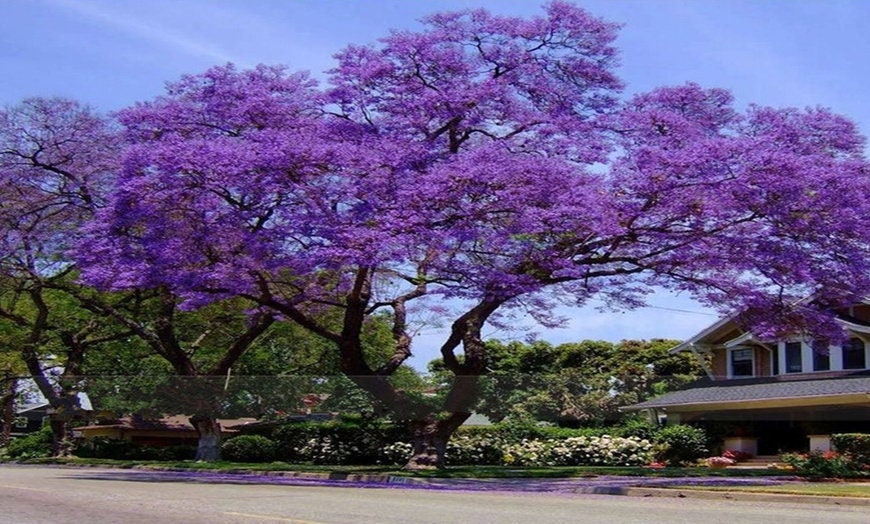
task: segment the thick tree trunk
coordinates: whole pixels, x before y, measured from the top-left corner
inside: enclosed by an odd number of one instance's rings
[[[408,470],[434,469],[443,468],[446,464],[445,460],[447,447],[449,440],[462,423],[470,416],[471,412],[457,412],[451,414],[447,419],[437,420],[432,417],[422,420],[414,420],[409,423],[409,427],[412,434],[412,444],[413,448],[412,455],[404,468]]]
[[[212,462],[220,460],[221,432],[220,424],[216,418],[207,416],[201,416],[197,415],[190,418],[190,422],[197,431],[199,436],[198,445],[195,460],[199,461]]]
[[[72,455],[73,445],[73,441],[71,427],[69,423],[66,419],[52,417],[49,423],[52,430],[52,452],[54,457],[68,457]]]

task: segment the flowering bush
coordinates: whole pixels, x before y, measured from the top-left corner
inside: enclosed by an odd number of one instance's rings
[[[732,465],[737,462],[733,459],[729,458],[725,456],[717,456],[715,457],[710,457],[706,459],[707,465],[714,468],[723,468]]]
[[[404,442],[396,442],[385,446],[380,449],[379,455],[377,460],[377,464],[388,465],[402,465],[406,463],[410,457],[413,451],[413,447],[410,443]]]
[[[457,434],[448,442],[445,459],[448,464],[476,465],[494,465],[503,463],[504,449],[506,445],[503,439],[485,434]]]
[[[555,465],[573,466],[578,465],[623,466],[637,466],[647,464],[653,459],[652,444],[645,439],[614,437],[606,435],[599,437],[580,437],[568,438],[554,443],[551,449],[551,454]]]
[[[387,459],[381,450],[399,440],[405,435],[406,429],[397,425],[366,425],[350,422],[329,423],[293,423],[280,426],[272,432],[271,437],[276,443],[276,459],[294,463],[307,462],[318,464],[375,464]],[[336,456],[329,456],[329,453],[336,453]]]
[[[299,450],[299,455],[316,464],[334,465],[352,463],[350,460],[355,455],[361,455],[360,450],[358,447],[346,442],[335,440],[327,436],[328,437],[314,438],[307,441]]]
[[[739,450],[727,450],[722,453],[722,457],[730,459],[735,462],[740,462],[750,459],[754,456],[747,452]]]
[[[554,440],[523,439],[519,442],[507,445],[504,450],[503,461],[504,465],[519,466],[538,466],[553,465],[552,451]]]
[[[604,435],[600,437],[570,437],[565,439],[533,440],[525,440],[506,447],[503,460],[506,465],[527,466],[567,466],[590,465],[613,466],[635,466],[647,464],[653,459],[652,443],[645,439],[615,437]]]
[[[838,478],[860,476],[862,468],[859,463],[851,460],[847,456],[831,451],[826,452],[812,451],[808,453],[789,453],[782,455],[781,460],[793,468],[797,475],[813,478]]]

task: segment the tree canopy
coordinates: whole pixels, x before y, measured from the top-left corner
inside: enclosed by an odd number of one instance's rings
[[[339,52],[327,85],[320,88],[307,73],[263,65],[244,70],[225,64],[171,83],[163,95],[118,112],[126,146],[114,190],[82,234],[74,255],[85,282],[110,290],[163,289],[189,309],[236,296],[257,304],[257,313],[291,321],[333,343],[343,372],[413,425],[418,463],[439,462],[447,437],[470,413],[478,376],[485,373],[489,354],[480,330],[501,311],[514,306],[545,320],[556,299],[582,305],[595,296],[616,308],[633,308],[659,287],[688,293],[706,305],[741,310],[758,332],[803,328],[834,334],[827,309],[869,294],[870,233],[863,223],[868,213],[868,179],[863,139],[852,122],[825,109],[737,108],[729,92],[688,83],[623,98],[615,71],[617,27],[565,2],[553,1],[535,18],[502,17],[480,10],[437,14],[424,19],[421,30],[394,32],[372,45],[352,45]],[[410,313],[434,307],[453,323],[440,351],[445,367],[457,376],[441,417],[386,380],[411,356]],[[367,356],[361,337],[368,318],[386,313],[392,324],[393,350],[377,363]],[[814,298],[795,309],[797,298]],[[341,318],[332,326],[321,319]]]

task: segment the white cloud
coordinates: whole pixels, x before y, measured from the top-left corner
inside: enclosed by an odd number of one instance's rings
[[[181,52],[197,58],[203,58],[213,62],[223,63],[233,61],[233,57],[219,45],[209,41],[194,38],[183,32],[167,27],[161,27],[155,19],[135,18],[127,12],[107,7],[107,5],[83,0],[50,0],[56,5],[74,12],[87,19],[110,27],[116,30],[160,46],[170,47],[176,52]]]

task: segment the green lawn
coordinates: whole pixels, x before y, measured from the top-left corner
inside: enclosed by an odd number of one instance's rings
[[[753,469],[669,468],[656,469],[644,467],[596,467],[588,466],[566,467],[516,467],[494,466],[453,466],[438,470],[405,471],[393,466],[329,466],[285,463],[281,462],[265,463],[204,462],[182,461],[173,462],[70,458],[66,459],[31,459],[29,463],[85,465],[100,465],[125,468],[140,466],[149,466],[231,472],[255,471],[296,471],[304,473],[348,474],[375,474],[418,477],[423,478],[569,478],[606,476],[671,477],[750,477],[793,476],[792,472],[781,470]]]
[[[870,482],[807,482],[805,483],[791,483],[778,485],[752,486],[709,487],[697,486],[674,486],[674,488],[685,489],[693,489],[711,491],[766,493],[797,495],[844,497],[853,497],[870,498]]]

